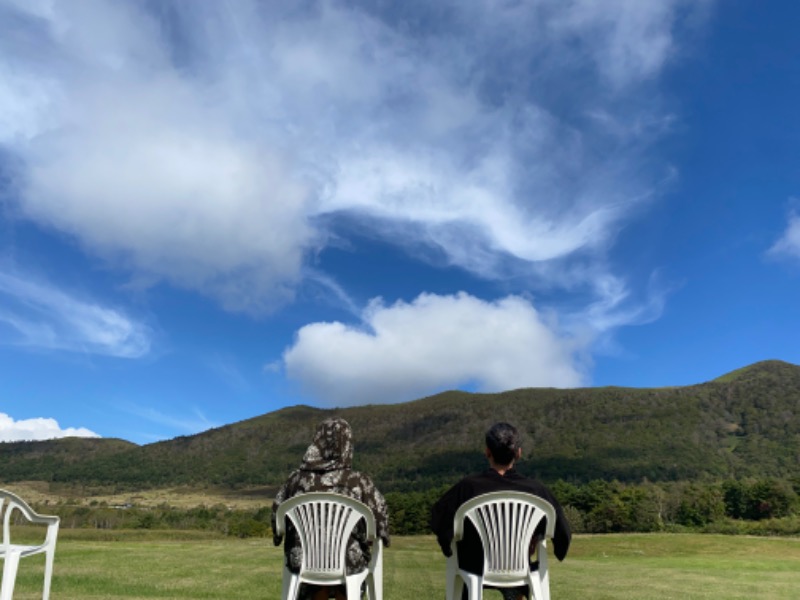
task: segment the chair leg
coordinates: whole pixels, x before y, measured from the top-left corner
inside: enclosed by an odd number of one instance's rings
[[[383,571],[382,548],[382,543],[379,539],[376,543],[376,549],[374,550],[373,563],[367,579],[367,596],[368,600],[383,600]]]
[[[539,559],[539,565],[536,579],[540,582],[541,588],[541,596],[542,600],[550,600],[550,591],[549,578],[548,559],[546,550],[543,544],[542,549],[536,553]]]
[[[468,589],[469,594],[468,595],[469,600],[482,600],[483,584],[483,577],[469,577],[466,582]]]
[[[20,556],[20,550],[11,549],[5,556],[4,561],[2,585],[0,588],[0,600],[12,600]]]
[[[529,580],[529,588],[531,597],[530,600],[545,600],[541,583],[539,573],[534,571],[530,573]]]
[[[362,584],[365,580],[363,578],[350,576],[345,578],[346,596],[348,600],[362,600]]]
[[[284,566],[283,580],[282,600],[296,600],[298,596],[300,581],[298,576],[290,571]]]
[[[367,581],[366,591],[368,600],[383,600],[383,583],[381,574],[376,573],[370,575]]]
[[[53,545],[45,552],[45,566],[44,583],[43,600],[49,600],[51,586],[55,549]]]
[[[447,558],[446,569],[446,600],[461,600],[461,595],[463,583],[458,573],[458,568],[455,556],[452,556]]]

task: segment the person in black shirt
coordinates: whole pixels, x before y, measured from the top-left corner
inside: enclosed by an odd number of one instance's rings
[[[496,423],[486,433],[486,456],[490,465],[487,470],[466,477],[449,489],[436,503],[432,509],[430,525],[445,556],[452,556],[453,524],[455,513],[462,504],[473,497],[491,492],[508,490],[529,493],[540,497],[552,504],[556,512],[553,545],[554,554],[560,560],[564,559],[568,551],[571,539],[571,529],[560,504],[546,486],[519,473],[513,466],[521,456],[518,431],[509,423]],[[472,573],[483,573],[483,549],[477,532],[467,519],[463,538],[458,544],[459,567]],[[529,591],[527,587],[501,590],[505,600],[522,600]],[[537,529],[535,537],[543,535],[546,523],[544,519]]]

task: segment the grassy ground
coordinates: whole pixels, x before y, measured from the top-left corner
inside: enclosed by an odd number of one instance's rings
[[[679,534],[577,536],[565,563],[552,562],[551,588],[554,599],[719,599],[744,598],[795,599],[800,597],[800,539]],[[282,553],[266,539],[241,540],[168,532],[101,532],[64,530],[59,539],[53,583],[52,600],[137,599],[280,599]],[[385,554],[385,600],[423,600],[444,598],[444,562],[431,536],[396,538]],[[21,560],[15,599],[22,600],[41,598],[42,559],[33,557]],[[486,592],[487,600],[499,599],[497,592]]]
[[[554,598],[629,599],[742,599],[746,598],[795,599],[800,597],[800,539],[747,537],[694,534],[641,534],[629,535],[581,536],[576,539],[565,563],[554,565],[551,586]]]

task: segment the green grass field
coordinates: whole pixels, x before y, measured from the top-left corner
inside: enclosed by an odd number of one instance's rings
[[[794,600],[800,597],[800,539],[683,534],[577,536],[565,563],[551,562],[551,590],[554,599],[712,599],[761,598]],[[279,599],[281,586],[282,554],[268,539],[235,539],[160,532],[102,532],[64,530],[59,539],[53,583],[52,600],[129,599]],[[384,556],[385,574],[384,599],[389,600],[423,600],[444,598],[444,562],[432,536],[396,538]],[[43,559],[34,557],[21,560],[15,599],[26,600],[41,598]],[[486,592],[487,600],[499,599],[497,592]]]

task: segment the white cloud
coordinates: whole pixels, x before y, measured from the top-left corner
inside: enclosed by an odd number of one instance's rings
[[[148,326],[133,320],[120,311],[74,297],[54,287],[0,271],[0,326],[5,325],[14,335],[3,335],[4,342],[37,348],[61,350],[126,358],[139,358],[150,351],[152,333]]]
[[[653,81],[675,53],[678,16],[698,9],[687,0],[590,2],[585,0],[520,3],[472,2],[379,4],[321,1],[290,9],[284,2],[164,2],[148,5],[89,0],[77,3],[3,3],[0,14],[0,140],[23,164],[16,206],[23,216],[75,236],[88,251],[119,262],[141,279],[159,279],[215,297],[229,309],[260,312],[288,300],[303,274],[304,256],[327,241],[322,215],[377,219],[376,232],[402,246],[436,245],[453,263],[486,277],[496,277],[508,255],[529,263],[554,261],[588,279],[608,277],[602,251],[634,207],[643,203],[660,176],[644,151],[669,120],[659,109]]]
[[[85,428],[74,428],[70,427],[62,429],[56,420],[51,418],[36,418],[16,420],[4,413],[0,413],[0,442],[44,440],[67,437],[100,437],[99,435]]]
[[[674,48],[673,29],[680,9],[688,6],[689,2],[642,2],[638,0],[607,0],[600,2],[593,0],[573,0],[569,10],[557,12],[551,25],[551,31],[557,40],[570,34],[578,37],[604,79],[619,88],[634,84],[658,74],[661,69],[670,58]],[[695,2],[694,10],[702,10],[707,2]]]
[[[452,296],[421,295],[411,303],[399,302],[387,307],[378,298],[363,313],[363,327],[357,328],[337,322],[310,324],[300,329],[293,345],[284,352],[283,359],[287,375],[322,402],[334,405],[346,405],[405,401],[435,391],[469,385],[483,391],[499,391],[513,388],[537,386],[573,387],[585,382],[580,357],[586,345],[559,332],[557,325],[546,320],[529,301],[517,296],[510,296],[494,302],[487,302],[464,293]]]
[[[773,244],[768,253],[775,256],[780,256],[789,257],[795,259],[800,259],[800,215],[796,212],[790,212],[788,219],[788,223],[786,229],[778,240]]]

